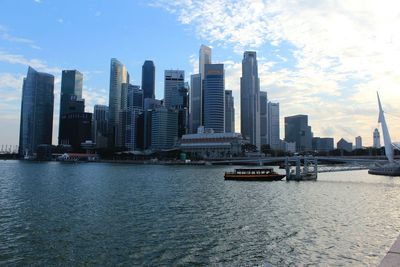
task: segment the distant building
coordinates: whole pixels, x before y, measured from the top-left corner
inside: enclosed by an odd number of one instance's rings
[[[355,139],[355,149],[362,149],[362,140],[361,136],[357,136]]]
[[[169,109],[162,107],[163,108],[156,109],[151,111],[151,149],[156,150],[166,149],[170,149],[174,147],[177,142],[178,138],[178,112],[175,110]]]
[[[260,82],[258,74],[258,65],[256,57],[256,52],[252,51],[245,51],[242,62],[242,73],[240,90],[241,98],[241,132],[244,138],[252,144],[257,146],[258,149],[261,146],[260,135]]]
[[[207,158],[215,158],[230,157],[239,156],[241,153],[241,148],[243,143],[243,139],[241,134],[235,133],[199,133],[197,134],[190,134],[182,136],[180,147],[182,151],[189,153],[196,157]]]
[[[334,138],[328,138],[314,137],[312,140],[312,149],[315,151],[324,152],[328,152],[334,150]]]
[[[376,128],[373,133],[373,148],[379,148],[381,147],[380,138],[380,134],[378,129]]]
[[[353,149],[353,144],[351,142],[347,142],[345,139],[341,138],[337,143],[337,149],[342,150],[349,152],[351,152]]]
[[[180,88],[184,86],[184,84],[185,74],[183,70],[165,70],[164,77],[164,104],[166,108],[170,108],[171,107],[173,103],[172,102],[173,95],[176,95],[176,91]]]
[[[20,126],[19,149],[19,154],[31,156],[36,152],[39,145],[52,145],[53,114],[54,102],[54,76],[46,73],[38,72],[29,66],[27,76],[23,81]]]
[[[126,130],[125,137],[125,147],[129,150],[133,151],[134,150],[138,150],[141,145],[139,144],[138,139],[142,140],[143,132],[144,134],[143,128],[138,127],[138,123],[139,117],[143,112],[143,100],[144,94],[143,90],[141,90],[140,86],[134,85],[129,84],[128,89],[127,96],[126,119],[125,124],[126,122],[125,132]]]
[[[308,151],[312,149],[312,140],[313,136],[311,128],[308,124],[308,115],[294,115],[296,116],[285,117],[285,142],[296,142],[296,151],[299,152],[304,151]]]
[[[200,74],[193,74],[192,76],[191,74],[190,96],[190,132],[192,133],[196,133],[198,127],[202,125],[202,95],[201,78]]]
[[[267,130],[268,126],[268,115],[267,117],[268,103],[267,92],[261,91],[260,92],[260,139],[261,145],[265,145],[269,144],[268,139],[268,134]]]
[[[170,109],[176,110],[178,113],[178,135],[179,139],[182,135],[189,133],[189,86],[186,82],[182,85],[178,85],[178,87],[174,90],[172,92]]]
[[[212,129],[217,133],[225,133],[225,95],[224,68],[224,64],[205,64],[205,75],[203,83],[204,87],[204,127]]]
[[[232,90],[225,90],[225,132],[235,132],[235,118],[234,99],[232,94]]]
[[[60,140],[64,140],[68,143],[63,143],[63,144],[72,146],[73,150],[78,150],[81,148],[81,144],[88,140],[92,140],[92,113],[77,112],[75,113],[68,113],[61,116],[60,121],[61,125],[60,130]]]
[[[267,144],[269,144],[272,149],[279,149],[280,145],[280,122],[279,103],[276,103],[268,102],[267,107]]]
[[[125,101],[123,101],[124,97],[126,100],[126,91],[122,90],[123,84],[129,84],[129,75],[124,65],[116,59],[112,57],[110,67],[110,78],[109,101],[109,114],[108,127],[109,125],[108,133],[109,137],[108,138],[109,148],[118,147],[123,147],[125,142],[124,137],[123,123],[121,120],[123,116],[120,114],[124,111],[122,106]]]
[[[94,107],[93,118],[93,124],[92,128],[93,136],[93,141],[96,145],[97,148],[105,148],[107,147],[108,127],[108,106],[104,105],[95,105]]]
[[[142,83],[141,87],[143,91],[143,98],[150,98],[154,99],[155,97],[155,67],[154,62],[150,60],[146,60],[143,65],[142,68]]]

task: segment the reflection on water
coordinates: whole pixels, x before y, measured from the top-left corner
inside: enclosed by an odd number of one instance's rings
[[[117,265],[192,265],[255,266],[270,265],[274,266],[291,265],[377,265],[397,236],[400,229],[400,178],[393,178],[368,175],[366,171],[320,174],[318,182],[246,182],[224,181],[222,174],[233,167],[123,165],[111,164],[72,164],[5,161],[0,163],[0,265]]]

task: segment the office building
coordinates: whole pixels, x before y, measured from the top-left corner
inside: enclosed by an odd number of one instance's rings
[[[355,139],[355,149],[362,149],[362,140],[361,136],[357,136]]]
[[[243,138],[247,140],[252,144],[257,146],[259,149],[261,145],[260,136],[260,109],[259,105],[260,99],[260,81],[258,75],[258,68],[256,56],[256,52],[246,51],[243,58],[242,63],[242,73],[240,90],[241,98],[241,131]]]
[[[344,138],[341,138],[337,143],[337,149],[345,151],[350,152],[353,150],[353,144],[351,142],[347,142]]]
[[[129,150],[133,151],[134,150],[138,150],[141,146],[138,141],[138,139],[142,140],[144,132],[142,127],[138,127],[139,123],[138,121],[140,116],[143,112],[143,103],[144,91],[139,87],[141,86],[133,85],[129,84],[127,90],[127,102],[125,122],[125,132],[126,130],[125,139],[125,147]]]
[[[93,123],[92,127],[93,133],[93,141],[96,145],[97,148],[105,148],[107,147],[108,127],[108,106],[104,105],[95,105],[94,107],[93,118]]]
[[[203,82],[204,88],[204,127],[207,129],[213,129],[215,133],[221,133],[225,132],[225,93],[224,86],[224,64],[205,64],[205,77]]]
[[[178,112],[175,110],[166,108],[162,107],[151,111],[151,144],[150,146],[152,150],[170,149],[174,147],[178,140]]]
[[[312,140],[313,136],[311,128],[308,124],[308,115],[297,115],[293,116],[285,117],[285,142],[296,142],[296,152],[308,151],[312,149]]]
[[[178,113],[178,135],[179,139],[182,135],[189,133],[189,87],[188,83],[185,82],[182,86],[178,87],[174,90],[172,92],[170,108],[176,110]]]
[[[328,138],[314,137],[312,140],[312,148],[314,151],[323,152],[328,152],[334,150],[334,139],[332,138]]]
[[[70,145],[75,152],[81,149],[81,144],[87,141],[92,140],[92,113],[78,112],[70,113],[61,115],[60,120],[60,130],[59,139],[62,140],[62,144],[66,145]]]
[[[373,148],[379,148],[381,147],[380,138],[380,134],[378,129],[376,128],[373,133]]]
[[[234,133],[235,131],[235,115],[234,102],[234,98],[232,94],[232,90],[225,90],[225,132],[230,133]]]
[[[260,139],[261,145],[265,145],[269,144],[268,141],[268,135],[267,131],[268,125],[268,119],[267,115],[268,103],[267,92],[261,91],[260,92]]]
[[[190,131],[191,133],[195,133],[197,132],[197,128],[202,125],[202,98],[201,75],[199,74],[193,74],[195,75],[191,75],[190,96]]]
[[[267,144],[269,144],[272,149],[279,149],[280,147],[280,122],[279,103],[268,102],[267,107]]]
[[[123,101],[121,101],[125,98],[126,90],[122,90],[123,84],[129,84],[129,75],[124,65],[116,59],[112,57],[110,67],[110,77],[109,100],[109,119],[108,124],[109,128],[108,133],[109,136],[108,141],[110,148],[117,147],[124,147],[124,136],[121,118],[122,109]]]
[[[155,97],[155,67],[154,62],[150,60],[146,60],[143,65],[142,68],[142,85],[141,87],[143,91],[143,98],[150,98],[154,99]]]
[[[38,72],[29,66],[26,78],[23,81],[22,95],[20,124],[19,153],[22,155],[33,156],[39,145],[52,145],[53,114],[54,102],[54,76],[46,73]]]
[[[177,93],[175,92],[184,86],[184,81],[185,75],[183,70],[165,70],[164,75],[164,104],[166,108],[170,108],[172,105],[172,96]]]

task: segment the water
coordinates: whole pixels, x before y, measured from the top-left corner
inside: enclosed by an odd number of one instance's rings
[[[92,163],[86,164],[36,163],[12,161],[1,161],[0,166],[0,265],[80,265],[97,266],[101,265],[190,266],[267,266],[330,265],[354,266],[377,265],[400,232],[400,178],[393,178],[368,175],[366,171],[320,174],[318,182],[239,182],[223,180],[223,173],[233,167],[126,165]]]

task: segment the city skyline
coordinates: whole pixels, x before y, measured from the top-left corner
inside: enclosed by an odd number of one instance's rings
[[[0,137],[1,144],[16,145],[18,138],[22,84],[28,65],[42,72],[47,72],[55,76],[55,87],[53,127],[53,144],[57,143],[59,116],[61,70],[76,69],[83,73],[83,94],[87,112],[93,112],[93,104],[108,104],[109,68],[110,59],[115,57],[123,63],[131,76],[133,84],[141,84],[141,68],[145,60],[153,60],[156,68],[156,98],[162,99],[164,86],[162,77],[165,69],[184,69],[187,82],[191,74],[198,73],[198,49],[203,43],[213,48],[213,62],[225,64],[225,89],[232,90],[235,100],[235,115],[236,132],[240,132],[240,96],[241,58],[245,50],[257,51],[259,64],[260,90],[268,92],[269,100],[280,103],[280,123],[283,134],[283,117],[301,114],[307,114],[315,136],[333,136],[337,142],[341,137],[351,140],[360,135],[366,146],[372,145],[372,133],[378,124],[375,91],[379,90],[387,112],[400,116],[400,111],[396,104],[399,98],[398,75],[395,65],[400,50],[396,31],[399,21],[393,12],[395,3],[379,8],[371,4],[360,7],[340,2],[329,5],[330,1],[308,6],[300,4],[284,9],[279,2],[267,1],[241,1],[242,7],[237,13],[228,15],[228,21],[221,24],[217,16],[235,8],[234,4],[227,4],[224,8],[216,9],[215,17],[207,12],[203,3],[194,1],[190,3],[176,1],[172,4],[164,1],[157,1],[132,3],[126,2],[123,13],[135,13],[137,17],[115,22],[114,27],[107,25],[121,8],[105,3],[85,3],[80,10],[70,9],[69,2],[64,4],[38,1],[22,1],[33,19],[27,28],[27,11],[19,12],[19,6],[11,1],[4,1],[0,23],[0,89],[4,99],[0,109],[0,120],[5,127]],[[263,19],[257,20],[264,14],[270,15],[271,4],[283,17],[298,8],[299,12],[283,23],[281,35]],[[122,37],[124,32],[137,35],[155,28],[149,42],[138,44],[127,37],[115,42],[115,38]],[[353,36],[360,27],[354,14],[363,11],[363,19],[371,17],[377,20]],[[395,119],[388,116],[388,124],[394,141],[400,141],[400,132]],[[321,13],[328,10],[332,17],[323,25],[309,25],[321,17]],[[303,25],[304,37],[300,37],[288,26],[294,26],[305,19],[309,22]],[[328,23],[340,18],[346,23],[346,30]],[[243,12],[254,12],[252,19],[243,21]],[[162,31],[172,27],[176,35],[170,36]],[[206,26],[220,31],[220,36],[216,35],[218,31],[204,32]],[[306,11],[313,13],[315,18],[303,17]],[[74,27],[82,27],[75,37],[73,33]],[[278,23],[280,18],[273,18],[270,23]],[[47,36],[40,33],[45,25]],[[149,18],[157,14],[157,22]],[[258,30],[253,32],[249,29],[256,26]],[[196,17],[195,14],[202,14],[203,18]],[[324,26],[327,30],[317,31]],[[337,44],[335,49],[329,43]]]

